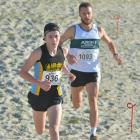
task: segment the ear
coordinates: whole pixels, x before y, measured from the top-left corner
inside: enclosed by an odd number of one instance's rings
[[[46,42],[46,38],[45,37],[47,36],[43,36],[43,41]]]

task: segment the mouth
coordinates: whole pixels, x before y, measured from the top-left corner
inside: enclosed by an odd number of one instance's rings
[[[89,19],[85,19],[85,21],[90,22],[92,20]]]
[[[56,46],[58,44],[56,43],[52,43],[53,46]]]

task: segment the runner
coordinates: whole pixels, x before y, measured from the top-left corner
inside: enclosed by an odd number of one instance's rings
[[[68,51],[67,49],[63,49],[60,47],[58,47],[59,42],[60,38],[60,33],[59,28],[56,24],[52,23],[47,23],[44,29],[44,44],[35,50],[33,51],[20,71],[20,76],[31,83],[32,83],[32,88],[30,92],[28,94],[28,101],[31,106],[33,110],[33,115],[35,127],[38,134],[42,134],[45,129],[46,117],[46,112],[48,116],[49,126],[49,131],[51,140],[59,140],[59,130],[62,113],[62,109],[61,105],[63,100],[62,97],[62,93],[60,84],[61,82],[61,75],[62,77],[61,71],[63,70],[64,74],[65,74],[69,77],[70,81],[74,80],[75,76],[71,73],[69,72],[67,68],[64,64],[64,61]],[[29,71],[34,64],[34,78],[29,72]]]
[[[105,41],[106,42],[114,58],[120,66],[121,63],[122,65],[122,61],[111,38],[109,37],[103,28],[104,27],[99,27],[95,24],[92,21],[93,15],[93,11],[92,6],[89,2],[84,2],[79,5],[79,15],[81,19],[81,23],[72,26],[67,29],[61,37],[60,44],[67,40],[70,40],[70,49],[67,58],[70,65],[71,72],[75,75],[76,75],[76,79],[71,83],[71,90],[72,100],[74,108],[78,108],[81,106],[82,100],[82,92],[85,86],[88,95],[90,111],[90,140],[97,140],[96,132],[98,124],[98,106],[97,104],[99,91],[100,75],[99,51],[100,41],[101,40]]]

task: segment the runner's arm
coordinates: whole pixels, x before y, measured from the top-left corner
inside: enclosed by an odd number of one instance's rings
[[[118,53],[116,47],[111,38],[110,38],[102,27],[99,28],[101,39],[106,43],[107,43],[108,46],[110,50],[113,55]]]
[[[72,26],[67,29],[66,30],[63,34],[60,39],[60,44],[59,42],[60,46],[61,46],[64,42],[68,40],[72,40],[74,37],[75,30],[74,26]]]
[[[76,76],[71,73],[65,63],[64,62],[62,69],[63,73],[68,76],[70,81],[71,81],[75,80]],[[66,58],[68,53],[68,49],[67,48],[63,48],[64,56]]]
[[[69,75],[70,72],[67,67],[65,63],[64,62],[62,69],[63,73],[67,75]],[[68,54],[68,48],[63,48],[64,57],[66,58]]]
[[[122,60],[120,56],[118,54],[117,47],[112,40],[107,34],[103,28],[101,26],[99,29],[100,36],[102,40],[106,43],[107,43],[108,47],[109,47],[109,49],[111,52],[114,58],[117,62],[118,64],[122,64]]]
[[[70,40],[74,39],[75,33],[75,28],[76,27],[72,26],[68,28],[61,37],[60,41],[60,45],[64,44],[62,43],[68,40]],[[73,64],[77,62],[76,57],[71,54],[68,53],[67,57],[66,57],[68,61],[69,64]]]
[[[41,55],[41,51],[42,50],[38,49],[34,51],[30,54],[30,55],[28,59],[27,59],[25,63],[21,69],[19,73],[21,77],[31,83],[33,83],[38,85],[41,83],[39,81],[34,79],[33,77],[29,72],[29,71],[34,64],[35,64],[37,60],[40,60]]]

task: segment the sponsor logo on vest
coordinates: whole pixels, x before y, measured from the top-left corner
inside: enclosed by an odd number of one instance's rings
[[[89,48],[89,47],[93,48],[97,48],[98,44],[96,40],[91,40],[93,41],[89,40],[90,41],[87,40],[85,41],[81,41],[81,48]]]
[[[51,64],[46,64],[46,71],[52,71],[61,70],[61,69],[63,65],[63,63],[49,63]]]

